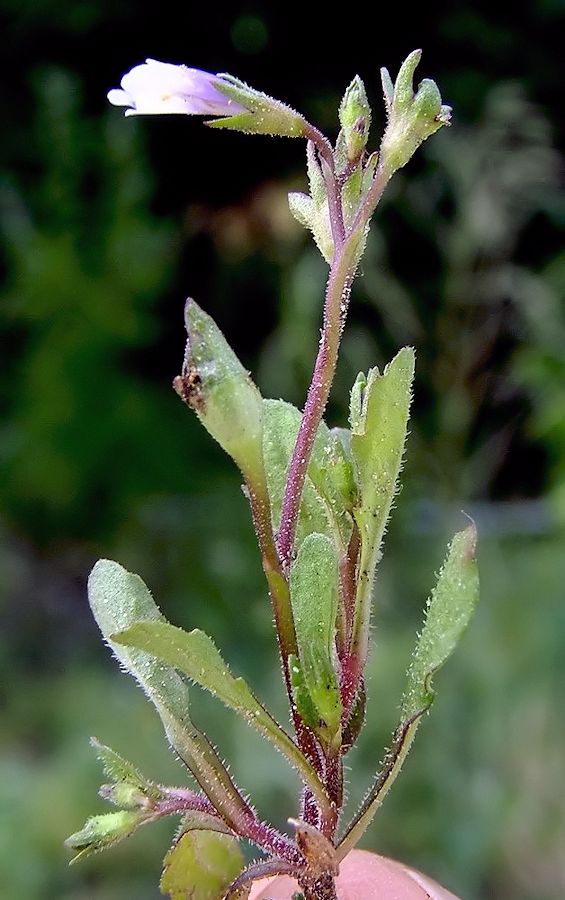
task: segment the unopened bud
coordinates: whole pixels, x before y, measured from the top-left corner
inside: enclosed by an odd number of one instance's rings
[[[339,109],[339,119],[341,126],[341,130],[337,145],[344,143],[347,159],[351,162],[357,160],[366,147],[371,120],[371,108],[369,104],[363,82],[359,76],[355,76],[345,93]]]
[[[144,815],[138,811],[122,810],[122,811],[110,813],[89,818],[82,829],[65,840],[66,846],[78,851],[72,862],[76,862],[80,858],[111,846],[129,836],[143,821]]]
[[[421,57],[421,51],[417,50],[410,54],[402,65],[394,85],[386,68],[381,72],[388,117],[388,122],[381,146],[381,161],[391,174],[407,163],[421,143],[443,126],[450,124],[451,108],[442,104],[440,91],[432,79],[424,79],[420,84],[415,94],[413,88],[413,76]]]
[[[99,795],[104,799],[123,809],[135,809],[146,808],[151,805],[151,800],[135,785],[124,781],[111,784],[102,784],[99,790]]]

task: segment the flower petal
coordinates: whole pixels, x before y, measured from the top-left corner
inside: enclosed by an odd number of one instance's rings
[[[116,105],[124,105],[132,107],[126,114],[187,114],[223,116],[244,112],[246,108],[223,94],[217,87],[220,79],[214,74],[182,65],[171,64],[148,58],[145,63],[134,67],[124,75],[121,81],[121,90],[110,91],[107,98]]]
[[[118,89],[112,89],[107,94],[107,98],[112,105],[119,106],[133,106],[134,102],[132,97],[126,91]]]

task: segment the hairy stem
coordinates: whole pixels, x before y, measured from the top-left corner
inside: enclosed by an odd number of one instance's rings
[[[340,339],[356,266],[355,255],[356,241],[349,239],[335,254],[327,284],[323,326],[318,353],[295,446],[289,467],[282,507],[281,520],[277,541],[277,550],[285,572],[289,569],[292,560],[300,503],[306,474],[318,428],[326,407],[337,364]]]
[[[329,810],[325,811],[321,819],[320,826],[320,830],[328,840],[333,841],[339,821],[340,814],[343,804],[343,765],[340,747],[328,751],[326,758],[325,782],[332,801]]]

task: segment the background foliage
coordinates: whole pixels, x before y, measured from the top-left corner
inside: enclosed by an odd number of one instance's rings
[[[96,556],[115,557],[150,583],[169,620],[211,632],[226,656],[284,715],[270,617],[244,499],[235,472],[168,388],[183,355],[182,306],[188,291],[214,316],[267,394],[301,404],[316,344],[324,266],[288,214],[285,191],[302,187],[302,144],[214,133],[183,117],[125,121],[105,103],[105,91],[145,55],[231,73],[294,104],[334,136],[338,98],[356,71],[364,78],[381,125],[378,66],[395,69],[410,49],[424,46],[423,74],[432,74],[455,109],[455,126],[432,139],[386,194],[357,285],[329,420],[343,423],[349,387],[360,369],[386,362],[403,343],[416,346],[418,361],[415,413],[401,497],[378,586],[379,617],[371,666],[369,722],[352,762],[351,802],[360,796],[392,727],[412,637],[448,532],[458,525],[462,506],[478,519],[483,592],[481,610],[462,648],[438,682],[438,700],[402,777],[364,842],[433,873],[467,899],[557,900],[565,894],[565,734],[560,687],[565,631],[563,536],[565,517],[565,251],[565,203],[561,179],[563,0],[534,0],[515,6],[444,1],[406,11],[401,4],[379,12],[379,32],[367,26],[372,9],[364,5],[335,19],[316,7],[261,3],[198,5],[2,0],[3,51],[11,76],[0,85],[4,121],[0,168],[1,301],[0,444],[0,666],[3,715],[0,724],[0,891],[7,900],[156,898],[159,863],[169,841],[170,823],[146,830],[112,852],[69,870],[61,840],[103,805],[94,795],[100,775],[86,738],[92,733],[138,763],[148,774],[181,783],[185,775],[165,751],[154,712],[108,657],[88,613],[84,579]],[[294,777],[205,697],[198,713],[263,811],[283,825],[291,806]]]

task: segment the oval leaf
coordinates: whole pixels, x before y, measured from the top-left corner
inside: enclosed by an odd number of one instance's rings
[[[162,894],[168,894],[171,900],[222,900],[229,885],[243,869],[244,861],[236,838],[221,833],[202,830],[189,830],[180,836],[164,859],[164,867],[160,885]]]
[[[403,719],[408,720],[431,705],[434,695],[431,685],[432,676],[450,656],[468,624],[475,608],[479,594],[479,581],[477,564],[475,559],[476,531],[474,524],[456,534],[452,541],[445,561],[439,574],[437,584],[427,603],[425,623],[419,638],[407,676],[407,684],[401,707]]]

